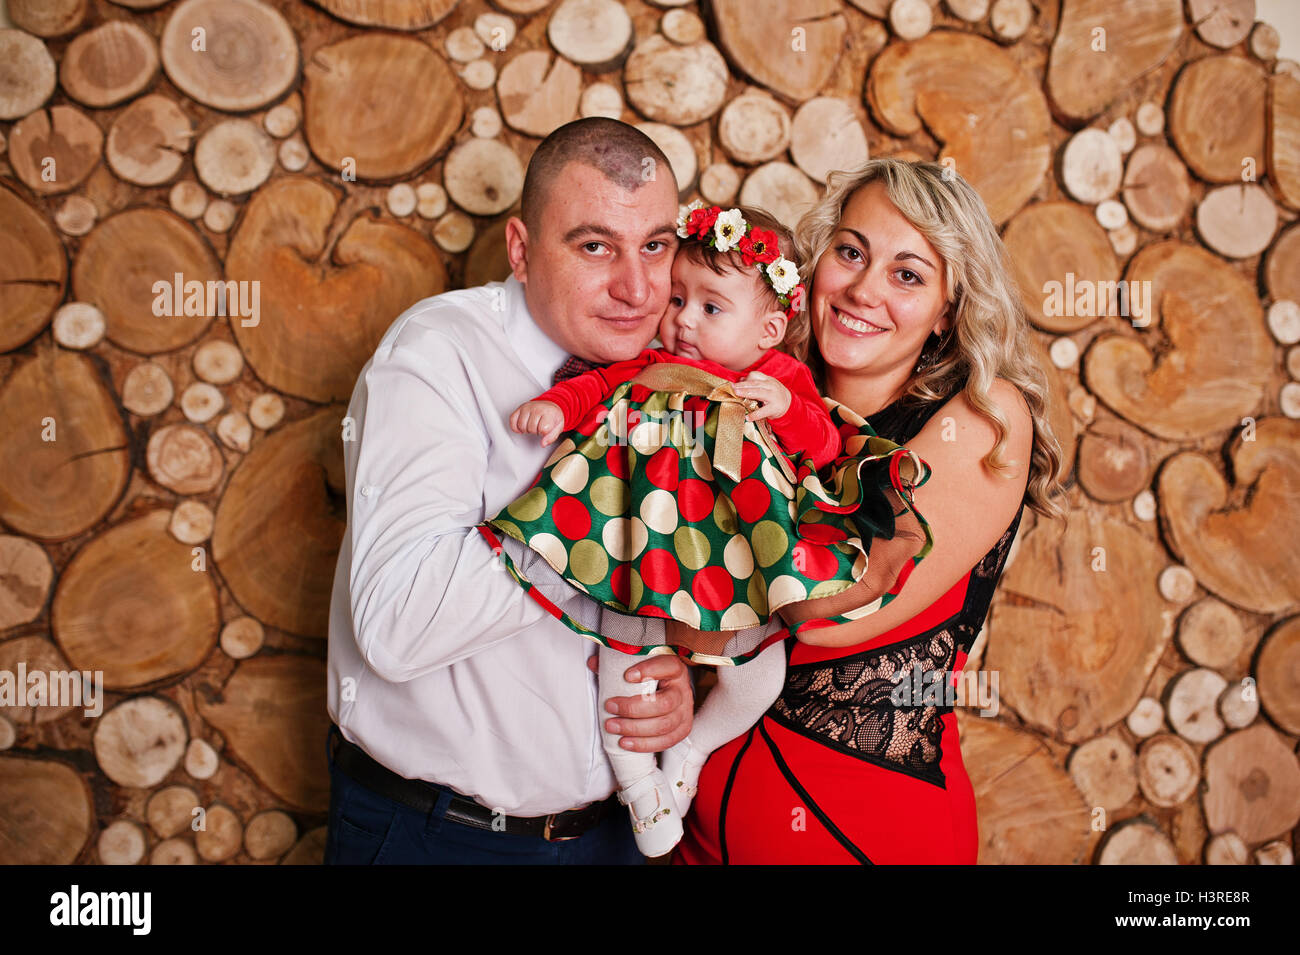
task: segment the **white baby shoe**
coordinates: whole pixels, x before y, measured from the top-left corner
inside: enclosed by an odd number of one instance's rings
[[[661,769],[655,769],[618,793],[619,801],[628,806],[637,847],[643,855],[653,858],[670,852],[683,837],[682,819]]]
[[[695,747],[688,737],[662,753],[661,760],[661,770],[669,784],[678,813],[683,819],[697,791],[697,785],[703,767],[709,754]]]

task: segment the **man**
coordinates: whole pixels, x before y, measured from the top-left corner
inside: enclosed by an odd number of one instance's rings
[[[336,571],[330,620],[328,708],[333,721],[328,863],[509,862],[639,863],[627,812],[610,796],[616,788],[597,725],[594,644],[582,639],[528,598],[474,526],[528,489],[553,449],[508,429],[508,413],[587,361],[602,364],[634,357],[653,340],[669,299],[671,265],[676,246],[677,186],[664,154],[645,135],[618,121],[592,117],[558,128],[537,147],[526,173],[520,216],[506,223],[507,250],[513,274],[504,282],[429,297],[398,317],[359,376],[348,412],[355,431],[344,441],[349,517]],[[656,693],[616,700],[607,724],[631,750],[658,753],[689,732],[693,699],[685,666],[672,655],[629,662],[628,681],[658,680]],[[554,596],[575,617],[596,605],[570,589]],[[538,556],[510,539],[506,551],[526,571]]]

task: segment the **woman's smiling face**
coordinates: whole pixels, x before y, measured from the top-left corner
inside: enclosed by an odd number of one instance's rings
[[[888,198],[884,183],[877,180],[859,189],[846,204],[838,226],[812,277],[811,324],[822,357],[829,369],[852,372],[909,377],[931,332],[942,335],[952,326],[946,300],[943,261],[928,240],[897,209]]]

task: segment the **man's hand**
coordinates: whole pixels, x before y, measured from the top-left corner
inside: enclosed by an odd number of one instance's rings
[[[620,746],[632,752],[662,752],[686,737],[691,730],[694,708],[693,690],[687,668],[679,657],[666,655],[657,655],[634,663],[623,675],[630,684],[652,679],[659,681],[653,694],[611,698],[607,703],[607,709],[622,719],[606,719],[605,727],[609,732],[621,734]],[[589,669],[598,671],[598,655],[592,655],[588,662]]]
[[[792,400],[791,391],[779,380],[760,372],[754,371],[732,386],[735,393],[743,398],[751,398],[760,402],[760,407],[747,415],[747,420],[756,421],[765,418],[782,416],[789,410]]]
[[[510,416],[509,425],[514,432],[524,434],[543,434],[542,445],[546,446],[553,442],[563,430],[564,419],[562,411],[558,405],[548,401],[531,400],[519,406]]]

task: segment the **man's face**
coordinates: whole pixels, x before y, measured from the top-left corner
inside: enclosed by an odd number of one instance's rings
[[[572,161],[555,177],[542,212],[538,234],[526,234],[522,222],[512,218],[507,226],[507,240],[515,275],[525,286],[525,298],[535,322],[555,341],[572,354],[600,364],[633,358],[653,340],[669,298],[672,264],[676,247],[677,190],[670,169],[629,192],[586,164]]]

